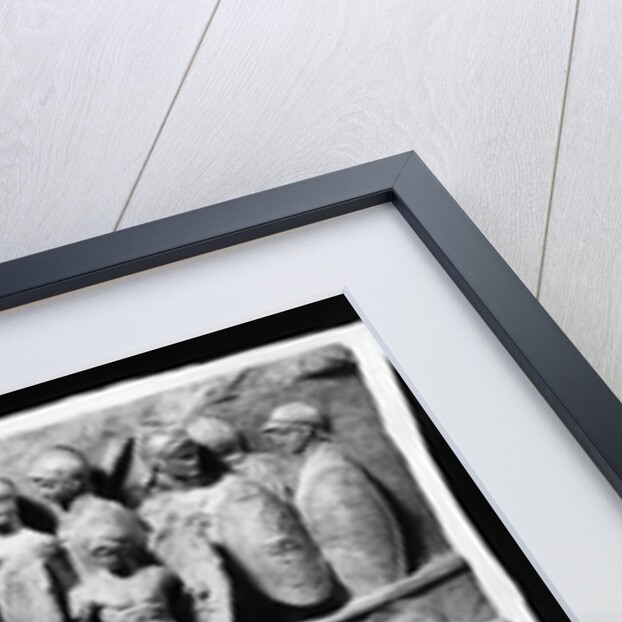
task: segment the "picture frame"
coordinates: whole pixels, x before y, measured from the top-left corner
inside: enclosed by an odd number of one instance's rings
[[[408,226],[416,233],[617,492],[622,496],[622,404],[422,161],[413,151],[365,164],[60,247],[0,264],[0,311],[113,279],[391,201]]]
[[[131,278],[152,268],[180,265],[191,258],[218,256],[214,251],[231,250],[273,235],[289,233],[307,225],[347,215],[362,214],[366,208],[388,203],[403,229],[423,243],[433,259],[452,280],[499,341],[616,491],[620,495],[620,458],[618,454],[622,405],[419,158],[410,152],[143,225],[0,264],[0,308],[8,310],[8,324],[35,309],[63,309],[54,301],[72,299],[96,284],[126,283],[121,289],[131,287]],[[347,225],[338,228],[342,235],[348,235]]]
[[[350,376],[372,399],[366,408],[359,395],[349,421],[360,429],[369,426],[371,412],[378,413],[385,448],[371,449],[371,455],[395,451],[397,464],[373,465],[374,459],[361,462],[378,487],[395,481],[382,491],[397,513],[402,505],[401,525],[404,532],[404,547],[419,557],[422,548],[442,546],[443,552],[410,571],[403,578],[350,599],[335,608],[302,616],[310,622],[351,622],[380,619],[386,621],[411,619],[421,605],[420,620],[436,619],[434,615],[456,615],[459,621],[476,620],[484,622],[565,621],[571,620],[420,403],[385,358],[384,353],[344,295],[338,295],[52,380],[4,395],[0,403],[0,419],[5,423],[0,434],[0,450],[12,456],[3,456],[3,476],[8,471],[21,492],[28,479],[27,471],[49,447],[74,448],[76,441],[92,445],[87,455],[98,471],[115,444],[106,446],[119,424],[132,426],[141,416],[148,435],[155,434],[152,406],[144,406],[147,399],[170,410],[180,390],[186,398],[189,387],[207,387],[212,409],[236,402],[222,387],[232,387],[236,397],[250,391],[252,401],[264,401],[255,416],[267,406],[265,395],[275,391],[265,386],[273,383],[286,397],[277,397],[277,403],[301,396],[317,400],[328,383],[334,400],[334,386]],[[392,497],[409,473],[416,488],[400,499]],[[282,610],[278,609],[251,613],[254,620],[281,620]],[[312,389],[286,390],[288,376],[316,384]],[[60,518],[55,529],[71,547],[71,532]],[[347,397],[332,404],[334,418],[339,419],[340,409],[349,401]],[[415,492],[409,511],[417,507],[414,523],[403,503]],[[208,419],[241,414],[245,411],[234,406],[228,415],[210,413]],[[432,540],[447,539],[447,544],[428,542],[430,528],[443,530],[432,535]],[[178,419],[186,407],[172,410],[171,417]],[[291,371],[286,362],[295,361],[303,367]],[[40,503],[44,498],[20,497],[30,503]],[[106,499],[120,500],[124,497],[102,492]],[[249,386],[243,389],[244,380],[260,374]],[[236,603],[245,621],[250,612]],[[405,534],[421,533],[421,540],[407,538]],[[120,462],[128,460],[123,444]],[[0,606],[4,594],[0,572]],[[352,428],[341,441],[358,443],[349,439]],[[27,484],[26,493],[31,494],[36,490]],[[233,383],[218,383],[229,376]],[[132,437],[132,443],[140,443],[140,437]],[[78,512],[89,512],[86,504]]]

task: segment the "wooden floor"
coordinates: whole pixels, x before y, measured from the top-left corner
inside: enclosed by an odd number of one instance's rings
[[[7,0],[0,4],[0,261],[410,149],[415,149],[620,397],[622,393],[622,107],[622,4],[616,0],[547,0],[457,2],[453,0],[288,0],[184,0],[183,4],[157,0],[54,2]]]

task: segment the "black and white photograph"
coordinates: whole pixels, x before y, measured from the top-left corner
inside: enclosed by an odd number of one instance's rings
[[[619,578],[622,553],[622,0],[0,0],[0,622],[622,622]]]
[[[451,492],[420,431],[412,405],[379,344],[361,321],[331,328],[129,380],[16,413],[0,421],[0,615],[1,622],[294,622],[302,619],[317,622],[534,622],[538,619],[506,569],[492,553]]]

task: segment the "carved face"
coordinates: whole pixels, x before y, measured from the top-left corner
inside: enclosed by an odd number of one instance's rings
[[[195,482],[202,478],[203,472],[200,448],[193,440],[186,435],[178,432],[150,439],[147,443],[147,460],[159,471],[178,481],[185,482]]]
[[[60,451],[53,451],[43,455],[40,459],[36,461],[30,473],[30,479],[34,486],[42,497],[50,502],[62,505],[69,504],[86,490],[88,479],[88,467],[78,456]]]
[[[15,487],[7,481],[0,481],[0,531],[5,532],[13,530],[19,523],[19,517],[17,501],[17,495]]]
[[[74,514],[70,529],[64,529],[62,537],[64,542],[80,562],[83,562],[86,568],[101,569],[122,576],[130,576],[139,565],[147,545],[147,534],[144,524],[132,511],[113,501],[100,499],[82,506],[81,511]]]
[[[129,574],[133,568],[135,556],[135,546],[131,541],[123,539],[114,540],[112,539],[102,539],[92,542],[88,550],[89,560],[94,567],[103,569],[115,574]]]
[[[285,426],[276,427],[263,433],[279,451],[290,454],[299,454],[306,448],[314,436],[314,430],[309,426],[295,425]]]

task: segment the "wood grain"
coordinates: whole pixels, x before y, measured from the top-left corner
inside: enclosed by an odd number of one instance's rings
[[[584,2],[580,4],[557,173],[542,275],[541,302],[617,395],[622,398],[622,162],[621,158],[622,130],[619,111],[622,107],[622,48],[619,43],[622,30],[622,5],[614,0],[604,0],[600,2]]]
[[[126,2],[5,0],[0,3],[0,261],[113,230],[119,216],[215,6],[215,0],[184,0],[183,4],[161,0],[130,0]]]
[[[536,283],[574,13],[574,0],[515,2],[491,0],[481,2],[382,0],[257,1],[223,0],[124,216],[122,226],[128,226],[414,148],[530,287]]]

